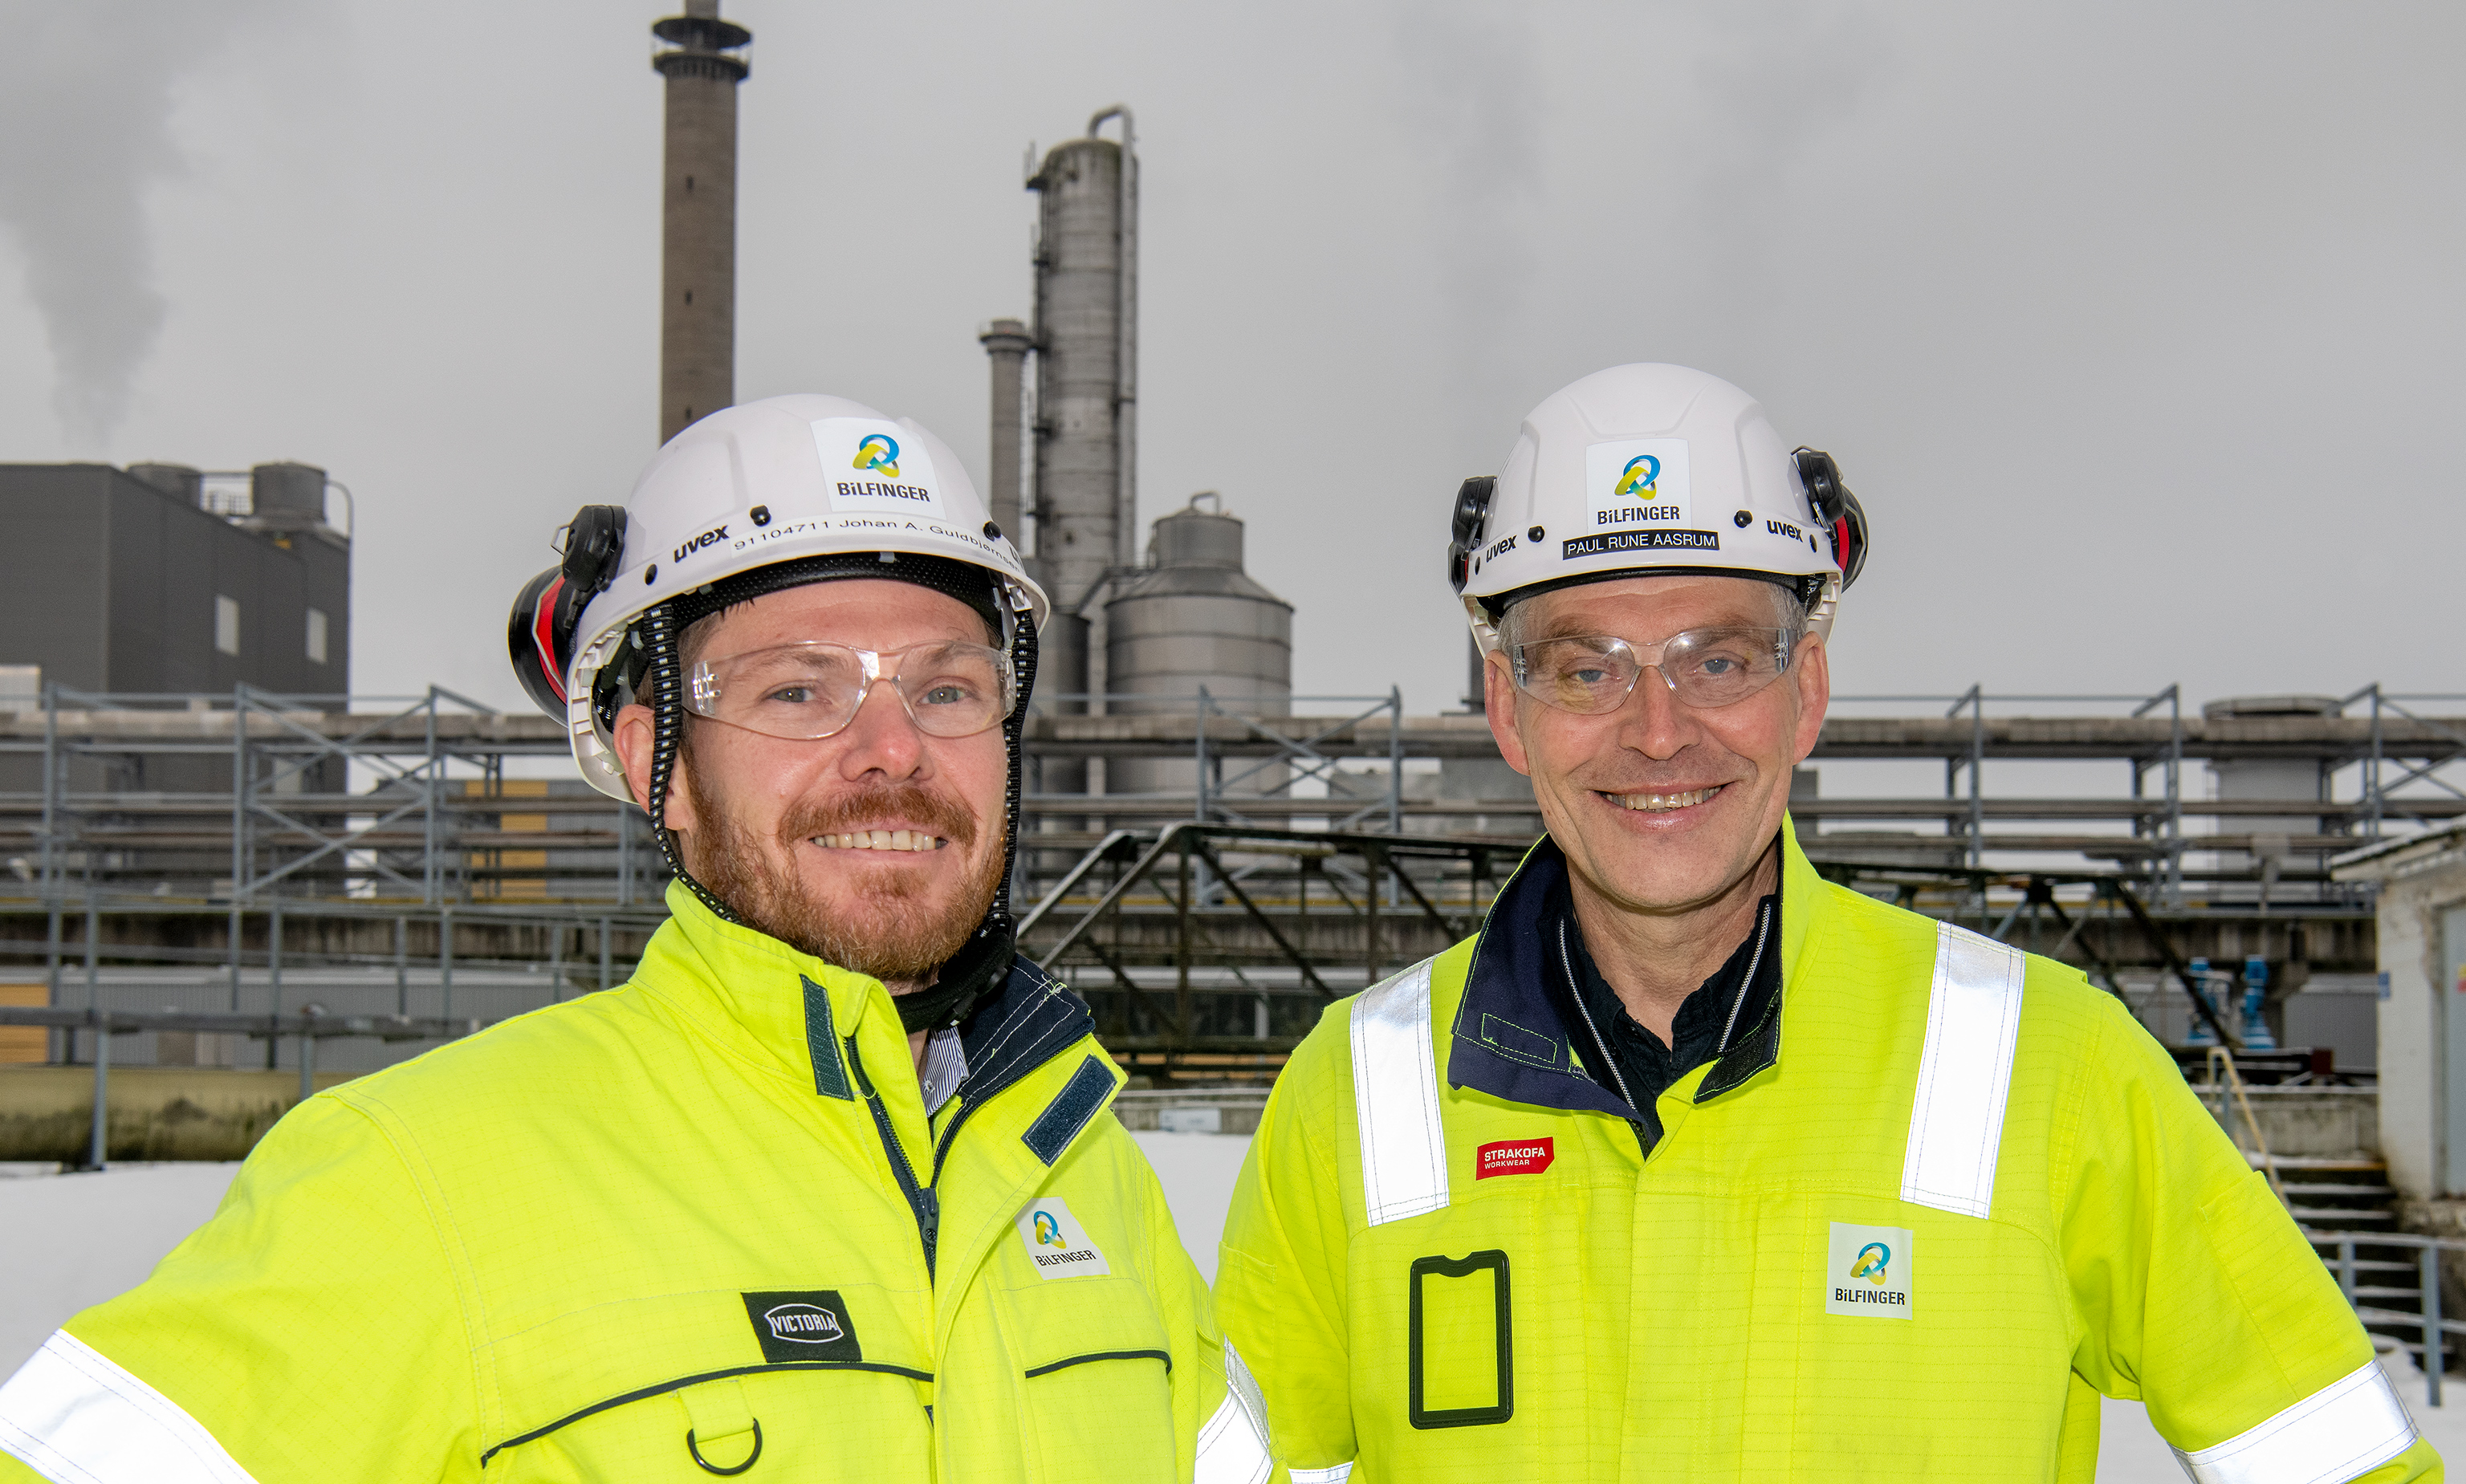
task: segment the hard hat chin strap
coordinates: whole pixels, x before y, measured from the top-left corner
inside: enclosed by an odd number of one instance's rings
[[[661,603],[647,611],[638,624],[647,666],[644,677],[653,717],[654,748],[645,807],[661,852],[673,875],[710,911],[727,923],[745,925],[742,918],[686,869],[676,834],[663,821],[685,721],[680,658],[676,642],[674,603]]]

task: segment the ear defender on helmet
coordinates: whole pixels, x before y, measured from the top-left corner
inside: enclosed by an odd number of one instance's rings
[[[1493,476],[1477,476],[1464,480],[1456,496],[1451,520],[1451,539],[1448,551],[1448,574],[1452,589],[1460,596],[1468,580],[1470,558],[1479,542],[1497,482]]]
[[[1835,460],[1827,453],[1801,446],[1792,456],[1817,519],[1825,528],[1832,543],[1832,553],[1841,573],[1841,588],[1846,591],[1861,573],[1868,549],[1868,528],[1862,506],[1843,482]]]
[[[510,661],[524,690],[546,714],[561,721],[567,716],[566,679],[573,658],[576,630],[584,606],[614,580],[619,565],[628,518],[623,506],[585,506],[560,532],[564,540],[561,564],[532,576],[518,593],[509,618],[507,637]]]

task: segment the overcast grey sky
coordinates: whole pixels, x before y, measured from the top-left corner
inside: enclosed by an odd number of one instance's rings
[[[1029,308],[1023,148],[1070,136],[1104,103],[1136,107],[1144,166],[1141,501],[1149,518],[1209,487],[1249,522],[1252,573],[1295,604],[1299,688],[1404,691],[1415,711],[1454,703],[1462,637],[1441,573],[1446,506],[1462,475],[1496,469],[1522,413],[1558,385],[1625,359],[1700,365],[1759,394],[1785,438],[1832,450],[1872,517],[1877,549],[1835,635],[1835,686],[1845,690],[2146,690],[2180,679],[2190,697],[2278,690],[2466,689],[2459,653],[2466,340],[2466,11],[2454,4],[727,4],[757,34],[743,100],[738,395],[826,390],[925,420],[984,471],[987,381],[977,324]],[[370,692],[440,684],[514,706],[501,638],[507,600],[577,503],[622,498],[655,438],[660,98],[646,26],[674,4],[0,1],[0,461],[318,461],[358,497],[355,681]]]

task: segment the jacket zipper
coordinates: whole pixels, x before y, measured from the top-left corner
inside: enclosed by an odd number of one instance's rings
[[[1716,1057],[1726,1052],[1731,1042],[1746,993],[1752,988],[1766,943],[1771,918],[1770,910],[1760,908],[1757,938],[1745,974],[1742,978],[1716,1051]]]
[[[1636,1114],[1636,1103],[1604,1042],[1576,980],[1566,939],[1566,922],[1562,917],[1557,926],[1561,969],[1573,1000],[1615,1084],[1621,1099]],[[1626,1120],[1636,1131],[1641,1141],[1640,1113]]]
[[[929,1280],[934,1275],[938,1243],[939,1208],[938,1195],[930,1182],[920,1186],[879,1093],[864,1069],[854,1036],[844,1040],[851,1067],[897,1180],[910,1205],[918,1226]]]

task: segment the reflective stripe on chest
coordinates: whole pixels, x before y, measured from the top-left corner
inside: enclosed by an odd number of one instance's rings
[[[1949,924],[1939,924],[1926,1031],[1916,1085],[1900,1190],[1902,1201],[1983,1219],[1988,1215],[2019,1026],[2027,958],[2021,951]],[[1445,1209],[1450,1198],[1438,1068],[1432,1046],[1431,959],[1364,991],[1351,1016],[1351,1047],[1366,1225],[1374,1225]]]
[[[1355,1002],[1351,1020],[1351,1046],[1365,1206],[1371,1226],[1443,1209],[1449,1203],[1448,1169],[1432,1038],[1431,960],[1426,960],[1365,991]]]

